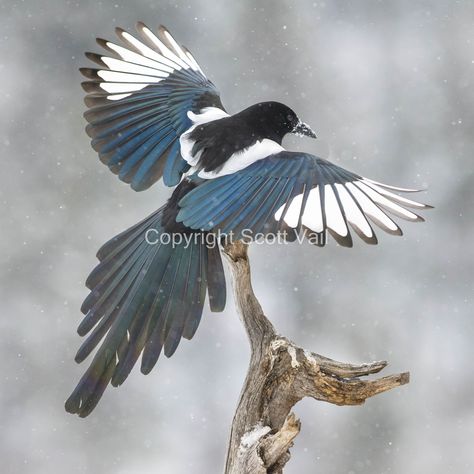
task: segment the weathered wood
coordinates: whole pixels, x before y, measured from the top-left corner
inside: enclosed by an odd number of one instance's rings
[[[368,398],[409,382],[409,373],[403,373],[372,380],[362,380],[358,377],[379,373],[388,363],[384,361],[358,365],[339,362],[303,349],[276,333],[274,327],[266,317],[252,289],[250,267],[247,253],[248,245],[239,241],[225,245],[224,253],[230,266],[236,306],[248,336],[251,348],[251,356],[248,370],[232,425],[225,470],[225,474],[280,474],[291,456],[289,449],[300,430],[300,422],[291,411],[292,407],[305,396],[338,405],[360,405]]]

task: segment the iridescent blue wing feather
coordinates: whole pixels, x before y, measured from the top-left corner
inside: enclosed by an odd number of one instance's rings
[[[377,244],[377,239],[371,223],[394,235],[401,235],[401,228],[392,220],[389,213],[410,221],[420,221],[424,219],[406,208],[428,209],[429,206],[410,200],[392,192],[410,192],[415,190],[391,187],[359,176],[327,161],[309,154],[284,151],[260,160],[237,172],[204,181],[179,201],[180,210],[177,219],[190,228],[211,231],[220,231],[224,234],[231,234],[236,239],[245,237],[254,238],[260,233],[267,234],[285,231],[291,237],[304,230],[312,243],[322,246],[326,244],[326,233],[331,234],[340,245],[352,247],[351,227],[366,243]]]
[[[217,89],[206,77],[190,52],[177,44],[165,27],[160,27],[156,35],[142,23],[137,24],[140,40],[122,29],[115,29],[123,45],[100,39],[98,43],[108,52],[104,54],[85,53],[87,57],[96,63],[100,68],[82,68],[81,72],[88,80],[82,84],[88,94],[84,100],[89,109],[84,115],[89,124],[85,129],[92,139],[92,146],[99,154],[101,160],[123,181],[130,184],[134,190],[139,191],[146,189],[162,177],[166,185],[173,186],[179,183],[182,174],[190,168],[180,155],[179,136],[192,125],[187,112],[197,113],[207,107],[217,107],[224,110]]]

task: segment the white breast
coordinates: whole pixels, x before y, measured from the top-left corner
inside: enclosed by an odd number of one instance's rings
[[[240,171],[257,161],[265,158],[271,155],[284,151],[284,148],[274,141],[267,139],[263,139],[245,149],[235,153],[227,160],[221,169],[214,171],[205,172],[203,170],[198,173],[198,176],[204,179],[213,179]]]

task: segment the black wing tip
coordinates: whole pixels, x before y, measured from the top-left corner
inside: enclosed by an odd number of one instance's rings
[[[76,331],[79,336],[82,337],[86,336],[90,330],[90,328],[84,324],[84,319],[78,327]]]
[[[78,364],[82,363],[87,357],[88,354],[86,354],[82,353],[81,349],[79,349],[74,358],[74,361]]]
[[[147,375],[152,371],[153,367],[150,367],[146,365],[144,367],[143,363],[140,368],[140,372],[144,375]]]
[[[143,31],[147,30],[153,33],[152,29],[147,26],[143,21],[137,21],[135,25],[135,28],[140,37],[145,43],[149,45],[150,43],[150,38],[148,38],[148,35]]]
[[[169,336],[165,342],[164,349],[164,355],[168,358],[172,357],[178,348],[181,337],[179,336],[175,338],[170,338]]]
[[[136,22],[135,26],[137,30],[137,31],[141,32],[145,28],[150,30],[150,29],[142,20]]]
[[[301,224],[299,224],[300,231],[297,232],[297,235],[300,235],[302,231],[304,235],[310,243],[319,247],[325,247],[327,240],[327,236],[325,231],[320,232],[316,232],[305,226]]]
[[[93,411],[99,400],[100,396],[96,401],[91,403],[93,396],[85,397],[83,392],[84,388],[82,380],[77,386],[69,397],[65,402],[64,406],[66,412],[74,415],[78,415],[80,418],[85,418]]]
[[[96,80],[100,79],[98,75],[97,74],[98,69],[89,67],[80,67],[79,70],[80,73],[85,77],[89,79]]]
[[[349,224],[354,231],[362,241],[369,245],[376,245],[378,244],[378,240],[376,235],[373,229],[369,224],[372,234],[372,236],[368,236],[354,224],[349,222]]]
[[[99,37],[95,39],[97,44],[105,49],[110,51],[110,49],[108,45],[107,44],[109,41],[105,39]]]
[[[78,350],[74,358],[75,362],[79,364],[83,362],[92,352],[96,347],[100,341],[94,340],[94,331],[81,345]],[[83,334],[79,334],[82,336],[86,334],[89,330],[89,329]]]
[[[148,375],[153,369],[158,361],[159,355],[152,358],[153,357],[146,357],[142,354],[142,359],[140,367],[140,372],[144,375]],[[161,353],[161,348],[160,351]]]
[[[209,297],[209,305],[211,312],[216,313],[220,313],[224,311],[225,309],[226,303],[226,299],[224,298],[213,298]]]
[[[102,397],[112,377],[116,367],[114,358],[109,361],[99,361],[93,362],[83,376],[70,396],[65,403],[65,408],[68,413],[75,414],[82,418],[86,417],[95,409]]]
[[[136,182],[132,181],[130,185],[131,189],[136,192],[141,192],[146,190],[154,183],[148,183],[140,181]]]
[[[173,37],[169,30],[164,25],[160,24],[157,30],[157,34],[159,38],[165,45],[167,47],[172,50],[174,50],[174,49],[167,36],[166,32],[172,39]]]
[[[346,236],[342,236],[328,227],[327,229],[328,231],[334,239],[341,247],[352,248],[353,246],[353,242],[352,238],[346,223],[347,232]]]
[[[91,291],[87,297],[84,300],[81,306],[80,311],[85,315],[86,315],[90,312],[89,311],[93,305],[93,302],[91,305],[91,301],[93,297],[92,292],[92,288]],[[84,321],[83,320],[79,326],[79,328],[84,325]]]
[[[186,46],[182,45],[181,46],[181,47],[185,53],[189,54],[189,55],[193,56],[191,52]]]
[[[110,382],[112,386],[116,388],[122,385],[128,377],[130,375],[132,368],[133,370],[134,363],[130,366],[127,364],[120,366],[120,361],[118,365],[114,374]]]
[[[65,402],[64,406],[66,411],[67,412],[71,414],[78,414],[80,410],[80,398],[78,397],[73,393]]]
[[[87,124],[85,128],[86,133],[91,139],[95,139],[97,134],[94,126],[90,123]],[[91,147],[92,147],[94,151],[99,152],[101,151],[102,147],[101,145],[95,142],[91,142]],[[85,113],[84,117],[89,123],[89,120]],[[88,285],[86,281],[86,287],[90,289]]]
[[[102,59],[102,55],[101,55],[97,53],[89,52],[85,52],[84,54],[86,58],[103,68],[108,68],[108,66],[104,63]]]
[[[89,108],[90,108],[94,107],[95,103],[95,98],[97,97],[93,95],[95,94],[89,94],[84,97],[84,104]],[[84,115],[85,117],[85,112]]]
[[[384,227],[379,226],[384,232],[390,235],[397,236],[403,236],[403,232],[401,228],[397,225],[397,229],[393,230],[388,228],[389,227],[383,226]]]
[[[81,86],[86,93],[93,93],[97,91],[97,82],[95,81],[83,81],[82,83],[81,81]]]
[[[90,415],[96,406],[98,401],[93,403],[86,403],[82,402],[81,398],[77,396],[72,395],[65,403],[64,407],[65,407],[66,412],[71,413],[69,414],[77,415],[81,418],[85,418]]]

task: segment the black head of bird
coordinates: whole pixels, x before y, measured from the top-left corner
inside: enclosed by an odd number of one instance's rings
[[[295,134],[299,136],[307,136],[316,139],[316,135],[309,125],[300,120],[296,113],[289,107],[282,103],[273,101],[268,101],[255,104],[235,115],[240,117],[253,131],[256,135],[270,139],[280,144],[286,134]]]

